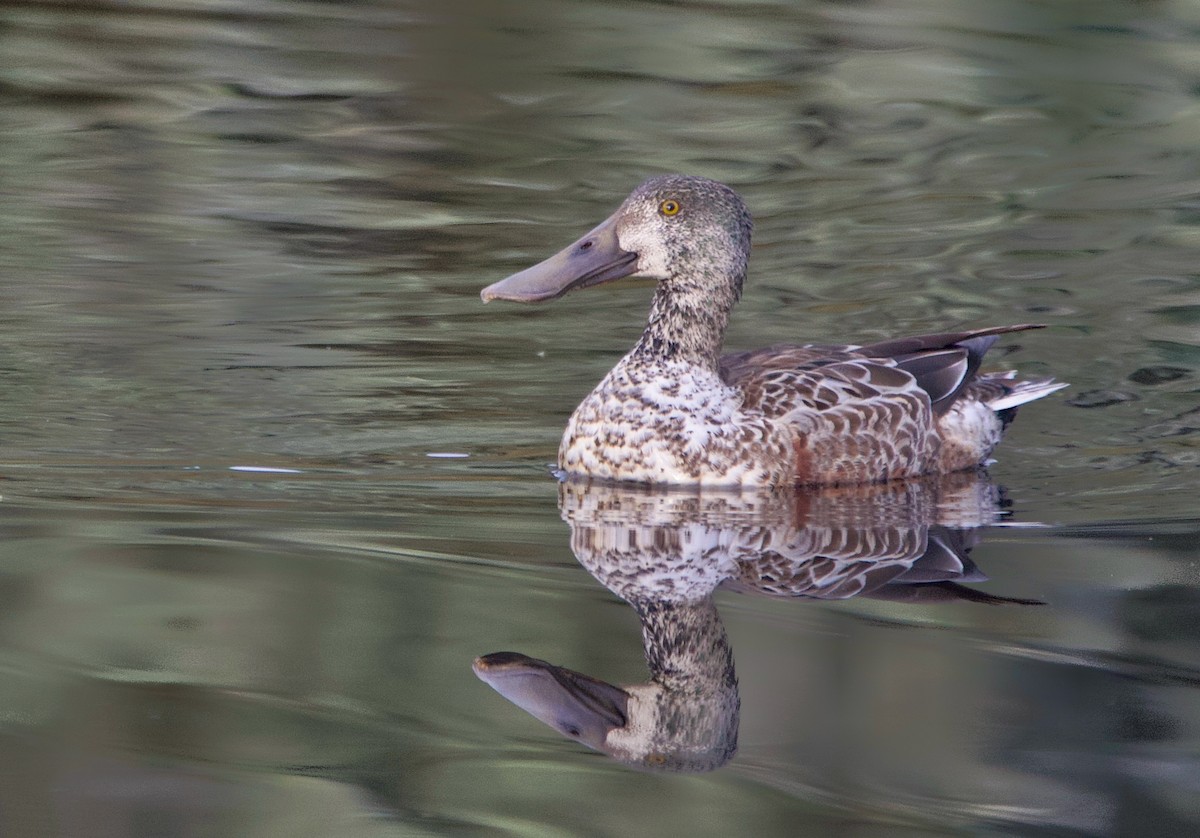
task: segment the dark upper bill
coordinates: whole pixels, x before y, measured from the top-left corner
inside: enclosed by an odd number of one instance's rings
[[[634,274],[637,269],[637,254],[624,251],[619,245],[616,228],[616,215],[603,222],[580,239],[542,262],[486,287],[480,294],[484,302],[498,299],[522,302],[533,302],[556,298],[573,289],[588,287]]]

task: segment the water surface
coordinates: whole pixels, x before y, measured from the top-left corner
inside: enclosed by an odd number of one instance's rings
[[[0,592],[0,824],[12,835],[815,834],[1191,834],[1199,825],[1200,526],[1196,508],[1200,348],[1198,86],[1200,15],[1190,4],[1040,3],[645,2],[59,3],[29,1],[0,9],[0,384]],[[741,706],[737,751],[721,769],[699,774],[640,773],[552,732],[493,693],[470,670],[476,655],[511,649],[621,685],[646,681],[637,614],[576,561],[549,471],[565,416],[639,334],[650,288],[633,281],[534,307],[479,304],[479,288],[554,251],[607,215],[644,176],[680,170],[725,180],[744,194],[757,220],[750,281],[728,335],[731,348],[795,340],[876,340],[899,333],[1036,320],[1051,328],[1009,340],[994,362],[1070,381],[1072,387],[1021,412],[990,473],[1005,490],[1005,518],[971,551],[988,595],[1045,601],[1043,606],[775,600],[718,590],[714,599],[736,660]]]

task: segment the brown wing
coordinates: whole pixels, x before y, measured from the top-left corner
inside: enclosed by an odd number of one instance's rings
[[[854,360],[839,360],[811,369],[742,368],[730,382],[742,390],[744,406],[789,429],[795,439],[793,481],[799,483],[862,483],[921,474],[937,444],[929,396],[909,373],[887,361],[861,358]]]
[[[781,346],[723,357],[720,368],[724,381],[742,391],[744,407],[788,428],[794,436],[794,482],[844,484],[913,476],[929,470],[941,447],[937,417],[947,412],[964,394],[975,399],[1005,385],[1006,376],[977,376],[984,355],[1002,334],[1040,327],[1023,325],[895,339],[863,346]],[[970,438],[967,446],[970,461],[986,443]]]
[[[764,349],[727,355],[721,359],[720,372],[726,382],[746,392],[746,404],[774,415],[773,410],[787,411],[786,399],[777,390],[790,384],[798,388],[796,405],[819,410],[827,409],[841,401],[822,398],[820,383],[838,375],[829,368],[850,362],[860,369],[851,376],[862,385],[864,369],[868,380],[877,379],[887,389],[905,389],[912,384],[927,394],[935,413],[942,414],[974,382],[984,355],[1002,334],[1040,328],[1040,325],[1024,324],[968,331],[943,333],[894,339],[861,346],[843,345],[778,345]],[[875,396],[869,383],[866,388],[843,393],[850,399]],[[912,377],[908,380],[896,379],[878,368],[900,369]],[[802,374],[818,370],[817,375],[807,376]]]
[[[943,333],[895,339],[864,346],[857,351],[875,358],[888,358],[913,375],[920,387],[929,393],[935,414],[944,414],[964,392],[970,390],[973,397],[978,397],[975,391],[981,382],[977,375],[984,356],[1002,334],[1044,328],[1037,324],[1023,324],[961,332]]]
[[[727,383],[736,384],[745,377],[767,370],[785,370],[796,371],[819,368],[840,361],[853,360],[862,357],[856,346],[808,344],[804,345],[780,344],[760,349],[728,354],[721,357],[719,364],[720,374]]]
[[[895,361],[885,358],[873,359],[853,345],[778,345],[762,349],[727,355],[720,359],[719,371],[724,381],[743,392],[744,406],[770,417],[780,417],[798,410],[823,412],[848,404],[864,403],[878,397],[882,391],[909,390],[915,386],[914,376],[897,369]]]

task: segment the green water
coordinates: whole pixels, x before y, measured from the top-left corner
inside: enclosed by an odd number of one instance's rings
[[[75,3],[28,1],[0,7],[0,754],[0,833],[17,836],[696,835],[1186,835],[1200,830],[1200,518],[1197,514],[1200,346],[1199,6],[1193,3],[645,2]],[[638,772],[560,736],[493,693],[470,670],[476,655],[511,649],[621,685],[646,681],[638,616],[576,561],[548,471],[567,414],[639,334],[650,292],[645,282],[613,285],[536,307],[479,304],[478,289],[553,252],[605,217],[640,179],[667,170],[718,177],[744,193],[757,221],[750,279],[727,340],[732,349],[796,340],[852,340],[1033,320],[1051,328],[1007,341],[994,362],[1072,382],[1072,387],[1022,411],[991,470],[1013,522],[1051,526],[991,529],[972,553],[988,594],[1043,600],[1043,607],[772,600],[720,590],[715,597],[736,660],[741,706],[737,754],[719,770],[695,775]]]

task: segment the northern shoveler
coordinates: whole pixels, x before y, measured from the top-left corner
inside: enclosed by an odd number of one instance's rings
[[[982,357],[1002,334],[1041,327],[1027,324],[901,338],[863,345],[785,345],[721,356],[721,349],[730,311],[741,295],[750,249],[751,217],[742,199],[725,184],[694,176],[670,175],[652,178],[636,188],[613,215],[558,254],[482,290],[482,300],[539,301],[634,274],[658,280],[645,331],[636,345],[582,402],[570,418],[559,451],[559,466],[568,476],[656,484],[761,486],[865,483],[973,468],[988,458],[1017,407],[1067,386],[1049,379],[1019,380],[1014,372],[979,374]]]
[[[965,472],[877,484],[752,492],[680,492],[637,485],[568,481],[559,485],[559,509],[571,528],[571,548],[581,565],[601,583],[632,606],[640,620],[648,681],[616,684],[517,652],[497,652],[475,659],[475,675],[521,708],[561,733],[626,763],[659,771],[709,771],[726,763],[736,752],[740,703],[732,648],[712,596],[720,588],[759,597],[834,600],[862,597],[921,604],[961,601],[1033,605],[1040,601],[989,594],[960,583],[987,580],[968,556],[984,528],[1000,519],[999,490],[978,472]]]

